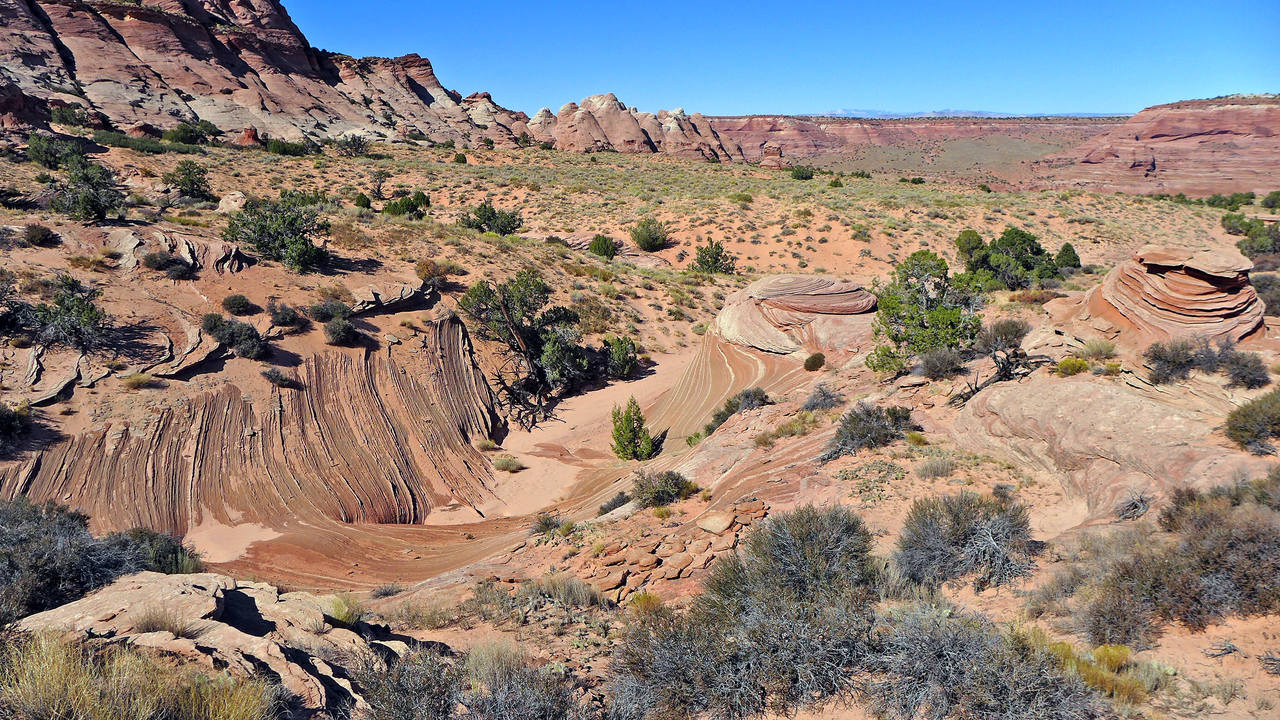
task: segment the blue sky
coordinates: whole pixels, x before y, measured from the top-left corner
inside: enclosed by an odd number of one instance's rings
[[[868,4],[848,2],[604,2],[548,0],[544,2],[384,0],[285,0],[286,9],[316,47],[358,56],[418,53],[430,59],[445,86],[464,93],[487,89],[504,106],[531,113],[599,92],[613,91],[626,103],[647,110],[680,107],[709,114],[821,112],[843,108],[913,111],[957,109],[1021,113],[1080,112],[1132,112],[1157,103],[1243,92],[1280,92],[1280,2],[1245,0],[1224,4],[1204,2],[944,2],[889,0]]]

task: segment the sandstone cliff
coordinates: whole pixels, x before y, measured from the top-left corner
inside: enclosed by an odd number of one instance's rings
[[[1074,185],[1108,191],[1139,193],[1183,193],[1195,197],[1240,191],[1270,192],[1280,185],[1280,95],[1251,95],[1179,102],[1147,108],[1122,124],[1092,139],[1063,159],[1072,164],[1062,172],[1062,179]]]
[[[92,109],[123,130],[143,125],[162,129],[203,119],[229,132],[251,127],[279,138],[334,137],[357,133],[387,137],[418,136],[470,146],[490,141],[497,147],[515,147],[534,138],[567,150],[660,153],[725,160],[741,157],[736,145],[722,143],[706,119],[680,111],[651,114],[625,108],[613,95],[590,97],[580,106],[567,104],[558,117],[540,113],[532,127],[526,114],[500,107],[487,92],[463,96],[442,86],[428,60],[414,54],[396,58],[356,58],[314,49],[278,0],[155,0],[142,4],[103,0],[6,0],[0,4],[0,52],[8,59],[0,68],[0,127],[48,119],[47,105],[76,105]]]

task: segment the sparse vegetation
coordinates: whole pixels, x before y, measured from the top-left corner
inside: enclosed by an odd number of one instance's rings
[[[306,198],[293,194],[283,193],[279,200],[253,200],[246,204],[245,209],[232,215],[223,236],[226,241],[251,248],[265,259],[278,261],[296,272],[309,272],[316,269],[328,259],[328,251],[314,243],[313,237],[327,233],[330,226],[326,220],[321,219],[319,207]]]
[[[682,475],[673,471],[663,471],[655,473],[641,471],[636,474],[631,493],[640,508],[664,506],[688,498],[698,491],[697,486]]]
[[[712,419],[704,428],[704,435],[710,435],[732,416],[740,412],[748,411],[770,403],[768,395],[762,388],[754,387],[742,391],[727,399],[722,407],[714,413]]]
[[[826,461],[845,455],[856,454],[859,450],[880,447],[902,438],[906,430],[920,429],[912,419],[910,409],[900,406],[881,407],[860,401],[856,407],[843,416],[835,434],[821,458]]]
[[[1034,568],[1029,516],[1026,507],[1007,497],[983,496],[968,491],[955,495],[917,499],[912,505],[904,522],[893,558],[895,566],[903,576],[919,584],[934,586],[959,578],[974,575],[973,586],[978,591],[1007,584],[1028,577]]]
[[[629,232],[633,243],[640,249],[647,252],[653,252],[666,248],[670,241],[669,231],[663,223],[654,218],[644,218],[631,227]]]
[[[459,222],[462,226],[484,232],[491,232],[501,236],[511,235],[519,230],[523,225],[523,221],[518,211],[496,210],[492,204],[486,201],[462,217]]]

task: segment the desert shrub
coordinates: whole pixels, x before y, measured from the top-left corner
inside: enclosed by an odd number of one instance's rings
[[[1100,701],[1077,677],[1063,673],[1055,656],[1012,633],[1002,634],[983,617],[942,607],[915,604],[888,616],[878,637],[875,655],[869,663],[879,677],[867,685],[871,708],[880,716],[895,720],[998,717],[1007,720],[1078,720],[1106,715]]]
[[[327,343],[331,345],[344,346],[354,345],[361,339],[361,334],[347,317],[337,316],[324,324],[324,333]]]
[[[313,144],[302,142],[290,142],[275,138],[271,138],[266,141],[264,148],[267,152],[278,155],[299,157],[307,155],[313,152],[315,148]]]
[[[227,242],[249,247],[266,259],[278,261],[294,271],[311,272],[328,259],[328,251],[313,242],[313,236],[328,233],[329,223],[320,218],[320,207],[294,194],[283,193],[279,200],[252,200],[244,209],[232,215],[222,236]]]
[[[767,394],[762,388],[754,387],[741,391],[727,399],[723,405],[714,413],[711,421],[704,428],[704,435],[710,435],[732,416],[737,413],[746,411],[760,407],[771,402]]]
[[[363,603],[352,594],[343,592],[334,596],[324,614],[332,620],[335,625],[348,628],[353,628],[362,622],[369,616],[369,612]]]
[[[557,513],[550,512],[540,512],[535,517],[531,532],[536,535],[548,535],[558,530],[564,522]]]
[[[951,377],[963,371],[965,367],[964,360],[960,353],[950,348],[939,348],[925,352],[920,357],[921,371],[928,379],[937,380]]]
[[[70,126],[83,127],[88,125],[93,121],[88,111],[77,106],[55,106],[50,108],[50,115],[51,122]]]
[[[100,291],[85,285],[69,275],[58,275],[47,284],[52,293],[51,301],[24,308],[20,322],[21,329],[30,330],[38,344],[48,347],[61,346],[72,348],[85,352],[98,348],[105,342],[111,319],[95,302],[100,295]]]
[[[138,611],[136,617],[132,620],[133,630],[138,633],[167,632],[178,638],[192,639],[198,635],[197,628],[194,622],[173,609],[160,606],[149,606]]]
[[[660,449],[651,436],[639,405],[635,398],[631,397],[624,408],[615,406],[612,411],[613,433],[612,451],[621,459],[646,460],[656,456]]]
[[[78,720],[95,720],[180,718],[188,720],[276,720],[284,709],[283,694],[272,682],[256,679],[236,679],[222,672],[212,677],[154,660],[133,649],[119,645],[99,650],[70,643],[49,632],[15,639],[0,646],[0,716],[19,718],[74,718]]]
[[[588,247],[589,252],[598,256],[608,259],[614,258],[617,252],[617,248],[613,239],[605,235],[597,234],[592,239]]]
[[[854,454],[860,450],[884,446],[903,437],[906,430],[920,429],[912,419],[910,409],[900,406],[880,407],[860,401],[856,407],[842,417],[836,432],[821,458],[824,462],[848,454]]]
[[[957,495],[919,499],[914,502],[905,519],[893,558],[895,566],[904,577],[923,585],[934,586],[976,573],[973,583],[975,590],[997,587],[1029,576],[1034,568],[1028,512],[1024,506],[1008,499],[963,492]]]
[[[314,304],[307,309],[308,316],[317,321],[326,323],[337,318],[348,318],[352,313],[352,309],[345,303],[339,300],[332,298],[328,298],[320,301]]]
[[[819,351],[808,356],[805,360],[803,366],[806,371],[814,372],[822,368],[825,364],[826,359],[824,354]]]
[[[153,251],[145,254],[142,259],[141,262],[144,267],[154,270],[165,270],[175,263],[181,261],[170,253],[163,251]]]
[[[1251,279],[1255,289],[1265,306],[1267,315],[1275,315],[1280,312],[1280,276],[1272,273],[1259,273],[1252,275]]]
[[[306,327],[308,323],[307,318],[295,308],[283,303],[277,303],[273,299],[267,303],[266,310],[272,325],[278,327],[292,329],[300,329]]]
[[[96,539],[88,531],[88,518],[84,515],[53,503],[37,505],[20,496],[17,500],[0,503],[0,627],[19,618],[73,601],[123,575],[145,569],[149,559],[143,547],[120,533]]]
[[[431,205],[429,199],[423,191],[418,191],[412,194],[402,197],[385,204],[382,211],[385,215],[394,216],[420,217],[423,211]]]
[[[988,244],[977,245],[966,254],[966,274],[982,280],[983,284],[1006,289],[1016,290],[1029,288],[1036,279],[1060,278],[1060,271],[1054,257],[1041,246],[1037,236],[1024,230],[1010,226],[1004,230],[1000,237]]]
[[[48,169],[55,170],[68,166],[74,161],[85,161],[85,154],[83,148],[77,140],[58,138],[41,134],[33,134],[28,137],[28,147],[26,153],[28,159]]]
[[[342,137],[335,141],[334,146],[337,154],[343,157],[361,157],[369,154],[371,144],[367,136],[356,134],[350,134]]]
[[[797,180],[809,180],[814,177],[815,171],[813,167],[804,165],[799,165],[791,168],[789,172],[791,178]]]
[[[614,336],[606,339],[607,359],[607,370],[610,377],[619,379],[630,377],[635,371],[638,365],[636,343],[629,336]]]
[[[221,303],[224,310],[236,316],[245,316],[255,314],[262,309],[257,306],[245,296],[241,294],[232,294],[224,298]]]
[[[352,200],[354,207],[364,210],[372,209],[372,201],[368,195],[362,192],[356,194]]]
[[[270,368],[262,372],[262,376],[273,385],[279,387],[289,389],[301,389],[303,386],[301,382],[295,378],[286,374],[277,368]]]
[[[921,461],[915,468],[915,474],[919,477],[925,479],[932,479],[950,476],[955,470],[956,462],[950,455],[940,454],[930,456]]]
[[[605,515],[630,502],[631,498],[625,491],[620,491],[604,503],[600,504],[597,514],[599,516]]]
[[[734,202],[747,204],[753,202],[754,197],[750,194],[745,192],[734,192],[727,195],[728,199]]]
[[[496,210],[490,202],[486,201],[461,217],[460,222],[461,226],[485,232],[492,232],[502,236],[512,235],[524,225],[519,211]]]
[[[645,508],[661,506],[685,499],[697,492],[698,487],[681,474],[673,471],[663,471],[655,473],[638,472],[634,480],[631,495],[636,501],[639,508]]]
[[[1280,433],[1280,390],[1273,390],[1268,393],[1248,401],[1233,410],[1228,414],[1226,422],[1226,436],[1240,446],[1253,452],[1262,453],[1271,453],[1275,451],[1269,439]]]
[[[474,717],[478,720],[515,720],[522,717],[531,720],[569,720],[576,710],[572,684],[565,678],[549,669],[531,667],[526,662],[499,675],[495,674],[483,679],[472,678],[472,688],[463,701],[468,709],[467,718]]]
[[[26,434],[29,428],[29,420],[28,413],[15,409],[0,401],[0,458],[6,458],[16,450],[21,440]]]
[[[492,458],[491,462],[495,470],[511,473],[515,473],[527,468],[520,460],[511,455],[503,454],[505,455],[498,455]]]
[[[642,219],[630,228],[629,233],[634,244],[640,249],[647,252],[654,252],[665,248],[670,240],[668,228],[661,222],[652,217]]]
[[[1268,370],[1260,355],[1253,352],[1233,351],[1225,354],[1221,361],[1221,369],[1228,378],[1228,385],[1256,389],[1269,384],[1270,379]]]
[[[1115,356],[1116,346],[1114,342],[1108,340],[1098,339],[1092,339],[1085,342],[1082,348],[1078,354],[1081,358],[1092,361],[1109,359]]]
[[[37,247],[50,247],[57,244],[59,235],[49,227],[37,223],[26,225],[23,230],[23,240],[26,244]]]
[[[517,594],[517,599],[532,598],[538,601],[546,601],[563,607],[580,608],[599,606],[605,603],[603,597],[591,585],[571,574],[564,572],[550,572],[522,584]]]
[[[1068,356],[1060,360],[1055,367],[1056,373],[1061,376],[1066,377],[1072,376],[1087,371],[1090,366],[1088,361],[1081,358]]]
[[[828,187],[833,188],[840,188],[844,187],[843,182],[838,178],[834,178],[828,182]]]
[[[206,314],[202,321],[202,329],[221,344],[231,348],[237,356],[249,359],[261,359],[270,352],[270,346],[253,326],[247,323],[235,320],[229,320],[217,314]]]
[[[53,199],[50,208],[73,219],[88,221],[103,221],[109,214],[119,211],[123,206],[124,196],[117,188],[116,180],[111,171],[102,166],[80,158],[74,158],[67,164],[67,175],[66,180],[52,184]]]
[[[134,372],[122,378],[121,382],[127,388],[131,390],[136,390],[152,386],[154,382],[154,378],[149,374],[141,372]]]
[[[1189,378],[1191,372],[1196,366],[1197,345],[1193,341],[1182,339],[1174,339],[1166,342],[1157,342],[1149,346],[1144,353],[1144,357],[1150,369],[1149,379],[1156,385]]]
[[[368,714],[369,720],[447,720],[453,717],[463,691],[462,671],[452,662],[430,650],[422,649],[385,661],[370,654],[358,667],[355,678],[369,707]]]
[[[177,188],[181,195],[195,199],[207,199],[213,197],[207,177],[208,170],[192,160],[182,160],[177,165],[174,170],[161,176],[164,182]]]
[[[636,617],[626,630],[613,666],[611,716],[617,718],[710,716],[746,718],[769,712],[789,714],[800,707],[851,699],[857,686],[856,672],[866,655],[870,623],[870,582],[875,572],[869,557],[871,537],[862,521],[841,506],[820,509],[809,506],[771,517],[748,536],[739,551],[716,562],[703,594],[682,614],[659,608]]]
[[[736,270],[736,258],[726,250],[722,242],[709,238],[706,245],[696,247],[695,258],[690,267],[695,272],[714,274],[734,274]]]
[[[806,399],[801,408],[802,411],[814,411],[830,409],[844,404],[845,398],[824,384],[818,384]]]

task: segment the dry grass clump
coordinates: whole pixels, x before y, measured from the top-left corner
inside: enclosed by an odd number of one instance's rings
[[[369,615],[367,608],[358,598],[349,593],[340,593],[333,598],[326,613],[338,625],[349,628],[355,626],[366,619]]]
[[[511,473],[516,473],[522,470],[526,469],[526,465],[514,456],[505,454],[492,458],[492,464],[495,470]]]
[[[226,675],[210,677],[156,663],[137,651],[118,646],[96,651],[63,642],[51,633],[11,639],[0,651],[0,717],[99,720],[274,720],[280,709],[280,690],[270,683],[256,679],[238,680]]]
[[[137,390],[153,386],[154,382],[154,378],[149,374],[141,372],[134,372],[121,379],[122,384],[127,388],[131,390]]]
[[[199,635],[199,630],[196,624],[172,608],[160,606],[152,606],[143,609],[133,621],[134,630],[138,633],[162,632],[168,632],[177,638],[193,639]]]

